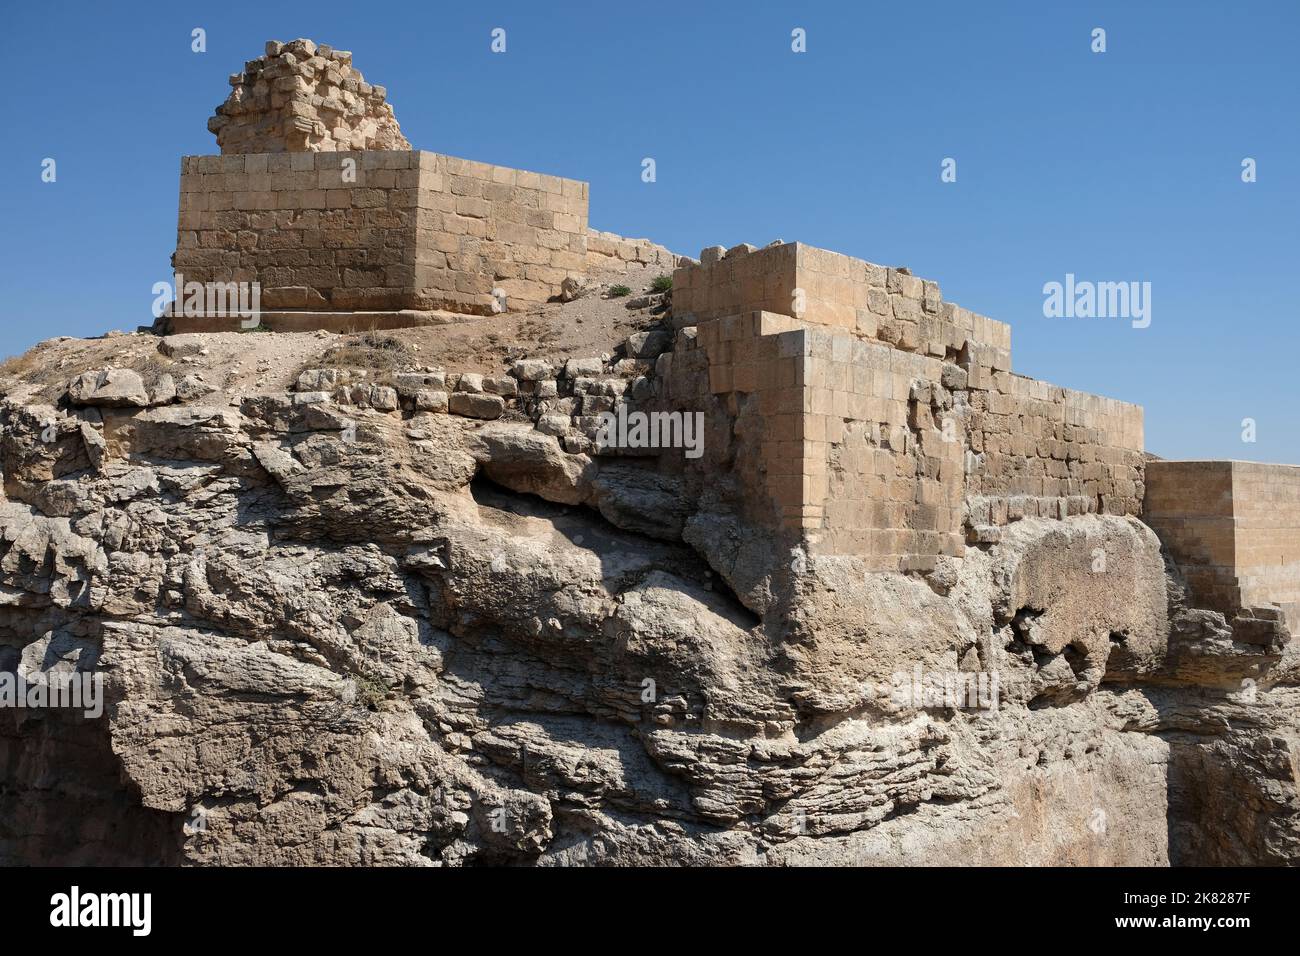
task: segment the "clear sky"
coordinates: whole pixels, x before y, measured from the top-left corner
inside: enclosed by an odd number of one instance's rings
[[[0,354],[13,354],[53,335],[90,335],[151,322],[152,283],[170,279],[181,155],[217,152],[205,122],[228,92],[227,77],[274,39],[304,36],[350,51],[369,82],[385,85],[405,135],[418,148],[591,181],[590,224],[696,256],[704,245],[800,240],[936,279],[947,298],[1013,326],[1013,365],[1019,373],[1145,405],[1148,450],[1169,457],[1227,457],[1300,463],[1300,417],[1297,413],[1297,254],[1300,250],[1300,2],[998,0],[994,2],[384,3],[333,2],[99,3],[7,3],[0,18],[6,148],[0,151]],[[1045,318],[1043,286],[1069,273],[1081,280],[1151,282],[1151,326],[1138,330],[1126,319]],[[506,53],[491,53],[490,32],[506,29]],[[806,29],[807,52],[792,53],[791,30]],[[956,159],[957,182],[940,182],[943,159]],[[207,52],[191,52],[193,28],[206,30]],[[1257,162],[1257,183],[1242,182],[1242,159]],[[40,181],[46,157],[57,161],[57,182]],[[1106,53],[1091,52],[1095,27],[1106,29]],[[657,182],[641,182],[645,157],[656,160]],[[1244,418],[1255,419],[1257,442],[1242,442]]]

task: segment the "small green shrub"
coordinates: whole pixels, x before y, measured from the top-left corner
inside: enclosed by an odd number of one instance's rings
[[[624,297],[630,295],[632,291],[630,287],[620,284],[609,287],[609,297],[613,298]]]
[[[378,704],[388,696],[388,689],[380,680],[364,675],[354,679],[356,690],[356,696],[355,701],[357,705],[368,710],[375,710]]]
[[[667,275],[660,275],[654,279],[650,286],[651,293],[665,293],[671,291],[673,284],[672,277]]]

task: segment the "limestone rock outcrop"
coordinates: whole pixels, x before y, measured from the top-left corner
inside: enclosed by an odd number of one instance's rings
[[[410,145],[402,134],[383,86],[370,85],[352,64],[352,53],[298,38],[288,43],[268,41],[265,54],[247,62],[243,72],[230,75],[231,93],[207,124],[224,154],[367,150],[410,150]]]
[[[708,469],[677,457],[601,451],[581,431],[611,394],[654,395],[667,362],[621,358],[618,343],[657,341],[683,376],[690,336],[660,336],[649,313],[643,330],[616,332],[608,354],[507,358],[504,370],[422,367],[399,339],[260,333],[48,343],[26,377],[4,379],[0,439],[0,670],[35,677],[60,669],[104,675],[104,715],[0,708],[0,860],[6,863],[377,864],[1044,864],[1295,863],[1299,857],[1300,688],[1284,622],[1262,644],[1220,613],[1195,609],[1151,531],[1131,515],[1028,516],[924,571],[880,571],[860,556],[808,554],[743,514],[743,457],[727,459],[725,434],[746,427],[724,396],[707,400]],[[108,350],[150,390],[162,374],[226,383],[223,393],[182,392],[154,406],[73,403],[83,365],[102,366]],[[486,422],[447,395],[499,399],[500,418]],[[447,354],[453,331],[410,330],[422,349]],[[338,353],[362,365],[327,364]],[[255,357],[258,379],[240,377]]]

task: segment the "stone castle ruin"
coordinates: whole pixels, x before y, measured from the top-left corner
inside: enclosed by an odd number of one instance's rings
[[[182,158],[176,283],[257,284],[262,302],[255,329],[227,309],[175,310],[150,335],[44,343],[1,383],[0,583],[13,620],[0,628],[0,669],[110,665],[104,724],[0,724],[0,746],[31,754],[0,790],[0,820],[42,819],[92,792],[130,838],[92,840],[104,862],[282,863],[926,863],[1300,863],[1300,546],[1300,467],[1223,461],[1165,462],[1146,454],[1141,407],[1041,382],[1013,369],[1011,327],[945,300],[936,281],[796,242],[704,248],[698,260],[590,227],[587,183],[411,148],[381,87],[366,83],[345,52],[295,39],[248,63],[210,123],[221,154]],[[81,859],[71,837],[0,830],[0,860]],[[51,787],[46,772],[70,746],[87,755],[83,778]],[[638,418],[667,425],[660,441],[611,440],[609,426]],[[198,806],[206,815],[202,833],[181,827]]]
[[[653,266],[670,271],[675,257],[660,247],[603,235],[588,228],[587,183],[412,149],[401,133],[383,87],[369,85],[351,65],[351,54],[301,40],[268,43],[267,52],[230,78],[234,90],[209,123],[222,155],[183,158],[177,244],[172,267],[188,281],[204,283],[257,282],[269,328],[399,327],[437,320],[429,313],[491,314],[503,307],[526,310],[560,293],[565,278]],[[171,326],[178,331],[237,329],[235,315],[178,316]]]

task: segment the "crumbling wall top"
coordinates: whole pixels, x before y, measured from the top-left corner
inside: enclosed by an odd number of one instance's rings
[[[410,150],[410,145],[402,134],[383,86],[370,85],[352,65],[352,54],[302,38],[286,43],[268,41],[265,54],[246,63],[244,72],[230,75],[231,93],[207,124],[224,154],[270,153],[303,151]]]

